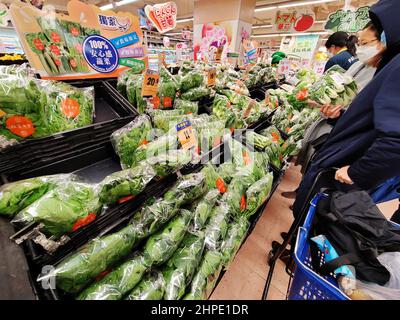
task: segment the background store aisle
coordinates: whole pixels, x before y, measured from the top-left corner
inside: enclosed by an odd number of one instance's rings
[[[268,253],[271,248],[271,244],[273,240],[281,240],[280,233],[288,230],[293,220],[293,215],[289,207],[293,200],[284,198],[280,195],[282,191],[293,190],[297,187],[301,179],[300,167],[291,166],[287,171],[252,233],[242,247],[236,256],[230,267],[210,298],[211,300],[236,299],[241,299],[245,300],[254,299],[258,300],[261,299],[268,271],[268,267],[266,259]],[[283,262],[279,261],[276,266],[274,275],[269,294],[269,299],[282,300],[286,298],[286,294],[289,278],[285,271]]]

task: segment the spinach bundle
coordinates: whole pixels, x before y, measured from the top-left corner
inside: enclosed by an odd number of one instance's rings
[[[103,204],[110,204],[116,202],[122,198],[130,196],[135,196],[142,192],[148,183],[155,177],[156,173],[152,167],[143,163],[135,167],[121,171],[116,172],[104,178],[104,180],[100,183],[101,189],[99,194],[100,200]]]
[[[181,94],[180,98],[184,100],[195,101],[201,100],[200,99],[211,95],[211,90],[207,87],[203,86],[199,86],[201,87],[198,87],[190,89],[182,94]]]
[[[237,221],[230,223],[227,232],[226,237],[222,243],[221,248],[222,258],[224,266],[227,267],[231,261],[232,261],[240,247],[247,232],[249,228],[249,223],[246,218],[242,218]]]
[[[247,189],[246,194],[246,205],[245,212],[241,214],[248,218],[254,214],[267,198],[271,191],[273,180],[273,174],[269,172],[266,176],[257,181]]]
[[[168,260],[173,254],[176,250],[183,239],[192,218],[192,214],[190,211],[182,209],[164,228],[164,229],[149,237],[145,244],[143,253],[145,258],[150,264],[155,266],[160,265]]]
[[[67,175],[61,174],[59,175],[45,176],[18,181],[6,184],[0,187],[0,214],[4,215],[13,216],[40,198],[49,191],[55,188],[60,182],[63,183],[73,178],[73,175]]]
[[[219,175],[223,180],[226,184],[229,184],[233,178],[237,170],[237,168],[235,164],[234,163],[226,162],[224,163],[223,163],[218,167],[217,171]]]
[[[164,277],[166,284],[164,298],[166,300],[178,300],[184,295],[186,287],[190,284],[202,257],[204,246],[204,234],[200,234],[196,235],[187,233],[184,238],[180,246],[170,259],[168,261],[163,271]]]
[[[177,98],[174,103],[174,109],[178,110],[182,110],[183,114],[198,114],[198,108],[199,110],[198,102],[196,101],[190,101],[184,100]]]
[[[226,185],[224,181],[213,164],[209,162],[203,167],[204,168],[200,171],[204,174],[206,181],[207,186],[209,190],[211,190],[217,188],[221,194],[226,193]]]
[[[168,111],[164,110],[159,110],[164,112],[163,113],[159,112],[153,113],[152,117],[155,128],[159,129],[163,132],[165,133],[169,132],[170,129],[175,129],[175,125],[185,120],[192,120],[194,116],[190,115],[180,114],[184,112],[181,110],[176,109],[177,110],[172,110]]]
[[[200,263],[199,269],[194,277],[192,282],[190,286],[190,290],[188,294],[184,297],[184,300],[206,300],[211,293],[214,287],[222,266],[222,254],[217,251],[206,251]]]
[[[182,78],[180,82],[180,89],[181,93],[187,92],[189,90],[193,88],[199,87],[203,84],[204,78],[202,74],[200,72],[196,71],[191,71],[193,72],[190,72],[184,76]]]
[[[138,284],[149,267],[143,255],[138,254],[116,268],[102,279],[100,281],[96,282],[83,291],[77,298],[79,300],[120,300]]]
[[[158,177],[165,177],[181,168],[192,160],[192,153],[188,150],[172,150],[147,159],[146,163],[154,169]]]
[[[165,290],[165,282],[164,278],[162,274],[158,272],[152,272],[144,277],[141,281],[128,295],[125,300],[162,300]]]
[[[140,115],[131,122],[125,126],[112,133],[111,137],[111,141],[116,152],[120,158],[122,169],[130,168],[135,161],[134,155],[136,150],[139,146],[144,145],[150,140],[152,140],[152,136],[151,133],[152,129],[152,125],[149,117],[145,115]]]
[[[49,275],[55,276],[57,287],[68,293],[75,293],[80,291],[86,286],[94,280],[96,276],[114,266],[129,254],[138,240],[138,231],[134,225],[129,225],[119,231],[102,237],[93,239],[81,248],[75,253],[69,256],[56,265],[54,272]]]
[[[205,226],[214,206],[220,195],[220,191],[217,189],[212,189],[201,199],[192,206],[192,209],[194,212],[193,226],[194,230],[201,230]]]
[[[138,147],[133,154],[133,160],[132,164],[135,165],[139,162],[148,158],[160,155],[169,151],[170,150],[174,150],[178,148],[177,136],[172,134],[166,134],[146,144],[143,144]]]
[[[74,231],[94,220],[101,206],[96,189],[91,185],[79,182],[67,181],[66,183],[60,184],[55,188],[48,192],[39,199],[18,213],[12,221],[12,223],[23,224],[28,224],[32,222],[44,223],[44,230],[51,235],[58,236]]]
[[[205,194],[207,190],[206,182],[204,174],[200,173],[189,174],[184,176],[179,179],[175,186],[165,193],[164,198],[166,200],[174,201],[178,198],[182,205],[188,204]]]
[[[205,230],[205,244],[208,250],[219,250],[222,240],[225,238],[228,226],[230,215],[229,210],[229,206],[225,203],[221,201],[218,205],[213,208],[213,209]]]

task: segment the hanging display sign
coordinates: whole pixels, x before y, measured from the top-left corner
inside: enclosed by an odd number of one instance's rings
[[[147,5],[144,10],[148,18],[153,24],[155,26],[159,33],[164,33],[173,29],[176,27],[177,13],[177,7],[175,2],[166,2],[166,3],[151,5]]]
[[[298,60],[306,60],[311,61],[314,55],[317,45],[319,37],[318,35],[303,35],[299,36],[291,37],[286,37],[282,39],[280,50],[291,56],[298,58]]]
[[[121,72],[132,65],[138,67],[136,59],[143,58],[146,54],[146,50],[142,45],[143,36],[139,24],[138,17],[126,12],[115,13],[109,10],[103,11],[93,5],[89,5],[77,0],[71,0],[67,5],[68,15],[58,14],[49,7],[44,10],[40,10],[25,3],[13,3],[10,7],[10,14],[27,58],[30,64],[43,78],[64,79],[115,77]]]
[[[357,32],[363,29],[370,20],[369,15],[370,6],[365,6],[357,9],[342,9],[335,12],[329,15],[327,21],[325,25],[325,29],[335,31],[333,32],[342,31],[352,33]]]
[[[139,10],[138,8],[138,12],[140,27],[142,29],[151,30],[153,27],[153,25],[149,19],[147,17],[144,8],[140,8]]]
[[[306,10],[304,11],[278,11],[276,15],[275,26],[276,32],[303,32],[309,30],[313,25],[315,21],[315,13],[311,10]]]

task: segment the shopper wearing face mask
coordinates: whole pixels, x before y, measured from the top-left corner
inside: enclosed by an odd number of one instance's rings
[[[358,41],[357,37],[348,35],[346,32],[336,32],[330,35],[325,45],[328,51],[328,53],[331,57],[327,62],[325,66],[325,71],[335,65],[339,65],[341,67],[345,70],[348,70],[354,63],[358,61],[356,57],[356,44]]]

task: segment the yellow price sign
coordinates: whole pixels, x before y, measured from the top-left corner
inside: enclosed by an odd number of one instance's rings
[[[143,79],[142,87],[142,91],[141,93],[142,97],[153,97],[157,96],[159,79],[159,75],[147,72],[146,73]]]
[[[192,126],[190,121],[188,120],[184,120],[184,121],[176,125],[176,127],[178,138],[179,141],[182,146],[182,149],[187,150],[197,146],[197,140]]]
[[[221,58],[223,51],[224,47],[223,46],[219,46],[216,52],[215,60],[218,62],[222,59]]]
[[[214,86],[216,82],[216,68],[214,68],[216,67],[212,68],[208,71],[207,80],[207,85],[210,86]]]

